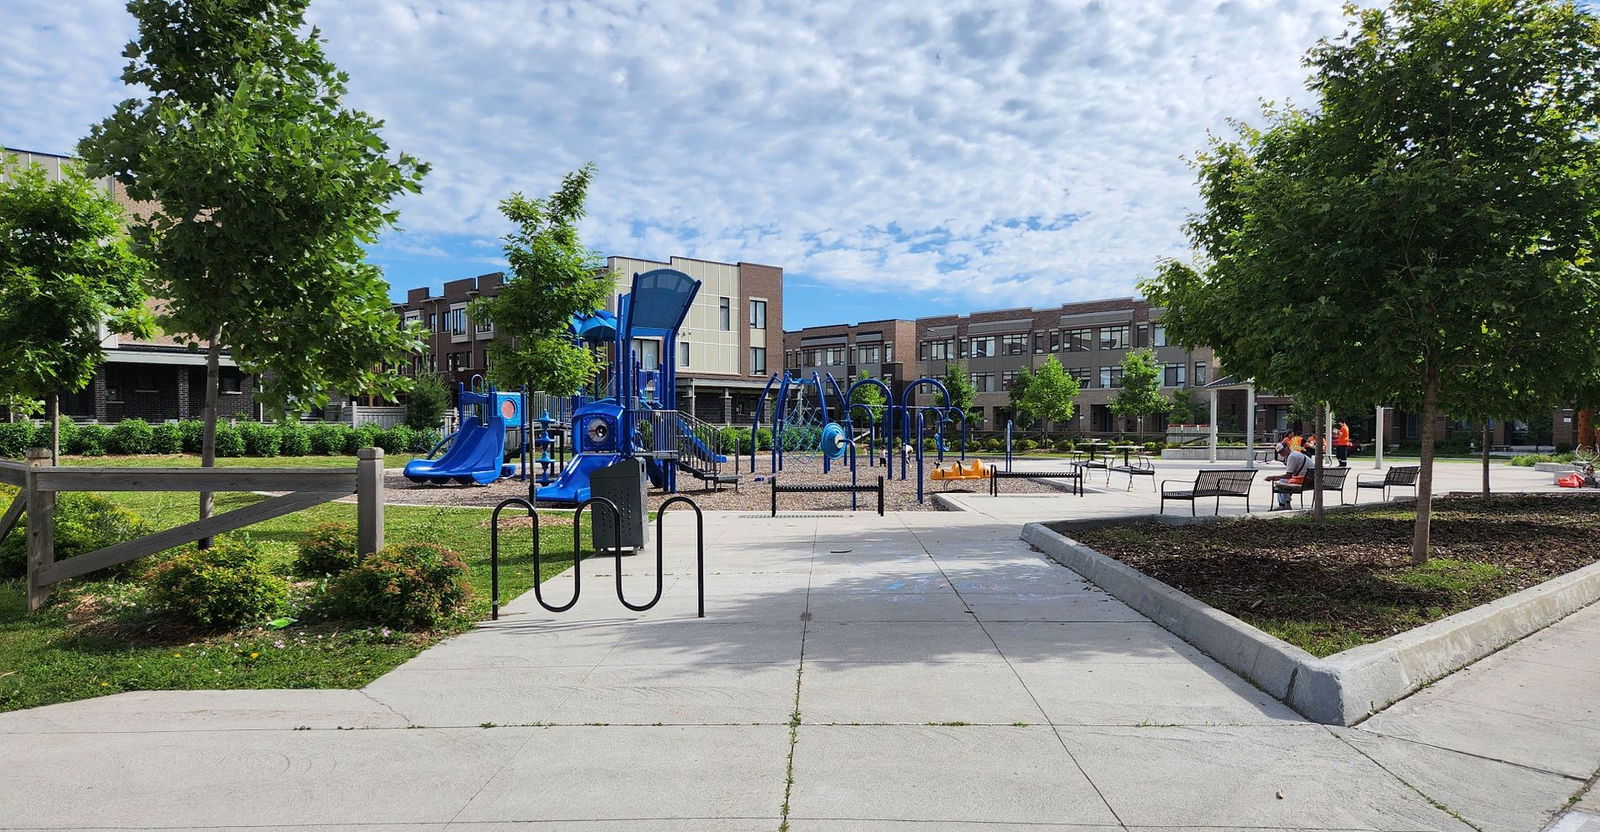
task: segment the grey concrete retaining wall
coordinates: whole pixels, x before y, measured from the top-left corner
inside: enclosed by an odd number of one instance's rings
[[[1498,600],[1397,635],[1320,659],[1070,538],[1071,529],[1152,520],[1178,524],[1189,520],[1158,516],[1050,524],[1031,523],[1024,526],[1021,538],[1316,722],[1350,726],[1416,690],[1600,599],[1600,562]]]

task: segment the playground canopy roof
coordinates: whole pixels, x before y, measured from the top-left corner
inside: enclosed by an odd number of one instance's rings
[[[625,339],[640,337],[668,337],[676,333],[685,319],[701,283],[683,272],[671,269],[657,269],[640,274],[635,274],[632,289],[627,297],[622,317]]]

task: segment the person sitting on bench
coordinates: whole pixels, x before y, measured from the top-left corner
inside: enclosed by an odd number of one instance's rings
[[[1270,482],[1281,480],[1288,484],[1295,485],[1303,485],[1305,476],[1310,467],[1310,457],[1300,450],[1296,449],[1280,453],[1280,458],[1285,466],[1285,474],[1270,476],[1265,479]],[[1269,510],[1289,509],[1291,505],[1292,492],[1283,491],[1276,494],[1277,500],[1275,505]]]

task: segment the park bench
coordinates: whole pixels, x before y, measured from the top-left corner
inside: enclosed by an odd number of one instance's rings
[[[1075,463],[1070,471],[1005,471],[996,466],[989,466],[989,490],[991,496],[998,496],[999,492],[998,483],[1001,478],[1051,479],[1072,479],[1072,493],[1081,496],[1085,493],[1083,489],[1085,467],[1083,463]]]
[[[1326,492],[1335,492],[1339,494],[1340,504],[1344,504],[1344,488],[1350,469],[1343,467],[1326,467],[1321,471],[1320,490]],[[1315,469],[1310,469],[1305,476],[1305,482],[1298,484],[1291,484],[1280,480],[1273,483],[1274,494],[1284,493],[1300,495],[1302,508],[1304,504],[1304,494],[1313,489],[1319,481]]]
[[[1220,499],[1224,497],[1236,497],[1245,499],[1247,513],[1250,509],[1250,486],[1257,472],[1253,469],[1210,469],[1199,471],[1190,488],[1168,491],[1168,483],[1188,484],[1179,480],[1164,480],[1160,485],[1161,511],[1164,515],[1165,502],[1169,500],[1183,500],[1191,502],[1191,516],[1195,514],[1195,500],[1214,497],[1216,501],[1215,513],[1220,513]]]
[[[776,476],[770,478],[771,493],[770,516],[775,517],[778,510],[778,493],[851,493],[851,510],[856,511],[856,495],[860,493],[876,493],[876,504],[877,512],[880,516],[884,515],[885,499],[884,477],[879,474],[875,484],[788,484],[780,485]]]
[[[1152,490],[1156,490],[1155,469],[1153,462],[1149,456],[1142,454],[1129,460],[1127,464],[1110,466],[1107,473],[1108,481],[1111,471],[1127,474],[1128,478],[1128,485],[1127,490],[1131,491],[1135,476],[1147,476],[1151,478]]]
[[[1374,474],[1358,474],[1357,483],[1356,502],[1359,502],[1360,489],[1381,489],[1385,500],[1389,499],[1391,489],[1398,487],[1412,487],[1414,494],[1421,466],[1396,466],[1389,469],[1380,477]]]

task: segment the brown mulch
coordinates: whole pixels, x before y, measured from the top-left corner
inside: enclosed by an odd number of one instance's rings
[[[386,499],[392,503],[491,507],[510,497],[528,497],[528,483],[512,478],[485,486],[433,485],[411,483],[396,471],[390,471],[385,483]],[[759,512],[766,515],[770,509],[770,462],[767,454],[757,454],[757,473],[742,470],[738,491],[728,484],[715,491],[685,472],[678,473],[679,493],[691,497],[702,510]],[[987,493],[987,480],[945,482],[928,480],[924,485],[925,501],[919,505],[916,499],[915,462],[908,478],[901,480],[896,462],[896,478],[885,482],[885,507],[887,511],[939,510],[931,495],[937,492]],[[825,476],[818,455],[789,454],[779,475],[780,483],[849,485],[849,468],[836,463]],[[849,511],[850,493],[783,493],[779,495],[779,513],[811,511]],[[1051,486],[1024,479],[1007,479],[1003,485],[1005,493],[1062,493]],[[858,462],[857,484],[872,485],[884,468],[869,467],[864,460]],[[876,511],[876,495],[864,492],[858,495],[858,510]],[[652,511],[672,496],[652,488],[648,499]],[[929,473],[937,464],[931,455],[924,463]],[[953,455],[946,457],[946,467],[958,458]],[[508,509],[502,520],[511,526]],[[734,470],[730,460],[727,471]],[[747,455],[741,464],[749,464]]]
[[[1133,524],[1067,532],[1073,537],[1203,601],[1259,625],[1268,621],[1280,630],[1322,633],[1334,642],[1321,646],[1343,648],[1385,637],[1504,596],[1600,560],[1600,500],[1594,496],[1553,494],[1436,499],[1432,525],[1431,567],[1419,570],[1409,559],[1414,520],[1406,505],[1334,512],[1320,529],[1307,516],[1235,520],[1188,526]]]

